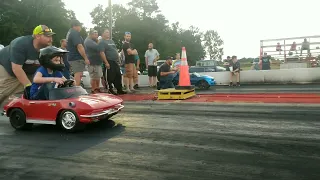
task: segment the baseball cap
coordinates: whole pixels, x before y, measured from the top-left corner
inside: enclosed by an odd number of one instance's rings
[[[76,19],[72,19],[74,20],[71,20],[71,27],[78,26],[82,26],[82,24],[80,23],[81,22]]]
[[[57,34],[53,32],[52,29],[49,28],[45,25],[38,25],[38,26],[34,28],[33,33],[33,35],[40,35],[51,36]]]
[[[174,57],[168,56],[167,56],[166,60],[172,60],[173,58]]]
[[[89,34],[93,34],[98,33],[98,31],[93,29],[91,30],[90,30]]]

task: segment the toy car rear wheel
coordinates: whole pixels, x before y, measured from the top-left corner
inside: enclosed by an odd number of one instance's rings
[[[10,115],[9,117],[10,123],[12,127],[18,130],[27,130],[32,128],[33,124],[29,123],[26,122],[26,116],[23,110],[19,109],[20,108],[15,108],[10,111]]]
[[[70,110],[65,110],[61,112],[59,117],[58,122],[63,130],[67,131],[68,132],[74,132],[81,129],[82,125],[79,120],[79,119],[77,115],[74,111]]]
[[[201,89],[209,89],[210,87],[209,83],[207,81],[203,80],[198,83],[198,87]]]

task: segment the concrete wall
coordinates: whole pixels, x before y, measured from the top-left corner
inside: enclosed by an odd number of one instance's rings
[[[294,68],[292,69],[267,70],[254,71],[256,70],[241,71],[240,80],[241,84],[277,84],[300,83],[302,84],[307,83],[320,82],[320,68]],[[230,72],[207,72],[205,73],[198,73],[204,75],[208,75],[214,77],[218,85],[228,85],[229,83]],[[140,74],[139,78],[139,82],[140,86],[148,85],[148,77]],[[235,80],[234,78],[234,82],[236,82]]]
[[[280,64],[280,69],[287,69],[302,68],[308,68],[308,63],[283,63],[285,64]]]
[[[240,80],[241,84],[286,84],[293,83],[302,84],[307,83],[320,82],[320,68],[294,68],[292,69],[266,70],[254,71],[256,70],[241,71]],[[218,85],[228,85],[229,83],[230,72],[207,72],[205,73],[198,73],[204,75],[208,75],[214,77]],[[144,75],[139,75],[139,86],[148,86],[148,76]],[[85,83],[85,87],[90,87],[90,79],[86,78]],[[85,73],[87,76],[88,77],[88,73]],[[235,78],[234,81],[235,83]]]

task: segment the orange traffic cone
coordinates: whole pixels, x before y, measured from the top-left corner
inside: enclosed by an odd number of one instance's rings
[[[179,85],[174,88],[177,89],[186,89],[188,90],[196,88],[192,85],[191,84],[189,71],[189,67],[187,61],[186,51],[185,47],[182,47],[181,65],[180,66],[179,84]]]

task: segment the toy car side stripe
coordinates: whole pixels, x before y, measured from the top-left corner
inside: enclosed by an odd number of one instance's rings
[[[41,120],[27,119],[26,121],[27,123],[38,124],[45,124],[56,125],[56,121],[54,120]]]

